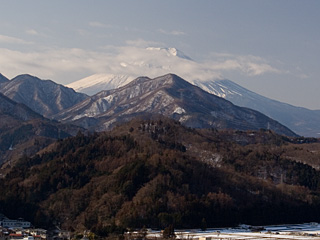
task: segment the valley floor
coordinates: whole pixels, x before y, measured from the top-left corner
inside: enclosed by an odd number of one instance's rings
[[[258,228],[247,226],[236,228],[231,228],[209,229],[205,231],[197,230],[179,230],[175,231],[176,239],[184,239],[188,240],[195,239],[202,240],[225,239],[246,239],[250,240],[257,239],[298,239],[302,240],[311,239],[320,239],[320,224],[316,223],[307,223],[305,224],[279,225],[259,227]],[[150,238],[154,238],[156,239],[161,237],[161,232],[157,231],[149,231],[147,237]]]

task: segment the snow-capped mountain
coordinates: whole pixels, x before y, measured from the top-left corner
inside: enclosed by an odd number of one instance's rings
[[[72,88],[76,91],[85,93],[91,96],[103,90],[106,90],[118,88],[128,83],[134,79],[134,77],[133,76],[125,75],[103,74],[95,74],[80,80],[67,85],[67,87]]]
[[[193,61],[192,59],[181,51],[175,48],[167,48],[151,47],[147,47],[149,48],[145,48],[149,51],[159,51],[163,52],[167,54],[167,56],[174,56],[184,59]]]
[[[251,91],[229,80],[218,80],[214,81],[189,81],[192,83],[211,93],[224,98],[239,106],[246,107],[259,111],[285,125],[298,134],[304,136],[315,137],[319,137],[320,129],[320,111],[310,110],[305,108],[293,106],[288,104],[267,98]]]
[[[320,129],[320,111],[305,109],[307,108],[298,107],[274,100],[268,98],[260,95],[240,86],[232,81],[228,80],[221,80],[203,81],[186,79],[191,83],[214,95],[224,98],[230,101],[234,104],[243,107],[247,107],[258,111],[278,121],[282,124],[288,127],[298,134],[307,137],[319,137]],[[117,77],[116,75],[101,74],[97,75],[93,75],[92,78],[99,79],[99,84],[97,84],[88,77],[82,81],[87,84],[86,90],[83,86],[80,81],[76,82],[78,84],[75,90],[83,90],[91,95],[93,93],[97,93],[103,89],[106,90],[118,88],[128,83],[133,77],[124,76],[122,77]],[[70,83],[69,87],[73,87]]]
[[[119,59],[115,58],[112,64],[113,67],[111,72],[95,74],[71,83],[65,86],[75,89],[75,91],[84,93],[91,96],[103,90],[114,89],[123,86],[138,77],[146,75],[150,77],[155,77],[166,74],[170,72],[174,72],[179,75],[186,72],[186,67],[189,65],[192,70],[197,63],[181,51],[175,48],[169,48],[149,47],[144,49],[139,50],[143,53],[131,53],[135,56],[128,56],[128,59]]]
[[[153,57],[148,56],[148,59],[140,59],[138,56],[135,61],[119,62],[120,67],[117,72],[106,74],[96,74],[67,85],[77,91],[92,95],[101,91],[118,88],[126,84],[136,77],[143,76],[155,77],[155,73],[161,72],[158,76],[171,72],[184,77],[184,79],[208,92],[224,98],[239,106],[246,107],[259,111],[268,116],[278,121],[300,135],[308,137],[320,137],[320,127],[318,123],[320,122],[320,111],[315,111],[304,108],[294,106],[267,98],[242,87],[231,81],[217,76],[210,72],[208,73],[205,67],[201,68],[201,64],[194,61],[184,53],[174,48],[161,48],[154,47],[143,50],[152,53]],[[187,74],[188,71],[194,71],[193,74]],[[205,79],[202,77],[205,71]],[[141,55],[146,56],[145,52]]]
[[[1,84],[0,92],[4,95],[13,100],[19,103],[23,103],[36,112],[42,115],[47,117],[53,114],[55,114],[64,109],[68,108],[81,101],[88,97],[86,95],[81,93],[77,93],[72,89],[56,83],[50,80],[42,80],[36,77],[30,75],[24,74],[26,75],[20,75],[12,79]]]
[[[257,130],[262,128],[273,130],[278,133],[290,136],[295,136],[295,134],[287,128],[275,121],[256,111],[246,108],[239,107],[224,99],[211,94],[173,74],[166,75],[152,79],[145,77],[141,77],[136,79],[124,86],[113,90],[103,91],[64,111],[54,117],[58,120],[72,122],[84,127],[90,127],[96,130],[103,130],[107,129],[115,123],[130,119],[136,116],[148,114],[155,115],[160,114],[177,120],[186,126],[198,128],[206,128],[210,127],[219,129],[230,128],[242,130]]]

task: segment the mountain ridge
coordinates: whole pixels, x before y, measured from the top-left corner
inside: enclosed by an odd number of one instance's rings
[[[26,106],[24,104],[18,103],[12,100],[1,93],[0,94],[0,113],[24,121],[26,121],[38,118],[43,120],[43,116],[37,113],[30,109]]]
[[[209,80],[205,81],[186,79],[191,83],[202,88],[203,89],[208,92],[224,98],[239,106],[253,109],[262,113],[278,121],[300,135],[308,137],[319,137],[320,127],[318,123],[320,120],[320,110],[311,110],[302,107],[298,107],[285,103],[262,96],[241,86],[230,80],[224,79]],[[106,90],[118,88],[130,82],[127,77],[125,81],[118,82],[120,83],[110,82],[110,84],[106,84],[109,80],[107,75],[100,74],[100,82],[105,82]],[[91,93],[98,93],[93,84],[90,88]],[[90,76],[86,79],[90,82]],[[100,87],[98,91],[102,91]]]
[[[19,103],[22,103],[26,105],[43,116],[48,117],[85,99],[87,95],[81,93],[77,93],[72,89],[56,83],[51,80],[42,80],[34,76],[27,74],[23,74],[1,84],[0,92],[11,99]]]
[[[31,155],[55,141],[55,140],[64,138],[70,136],[75,135],[81,128],[74,126],[62,124],[45,118],[22,103],[18,103],[12,100],[0,93],[0,167],[3,163],[8,164],[14,164],[20,157]]]
[[[276,131],[281,131],[281,129],[289,135],[294,136],[295,134],[285,127],[273,120],[268,118],[262,114],[250,109],[238,107],[226,100],[209,93],[173,74],[168,74],[152,79],[145,77],[141,77],[120,88],[101,92],[78,104],[54,116],[55,119],[65,121],[76,121],[74,120],[93,118],[101,120],[100,127],[109,126],[116,122],[121,118],[130,118],[130,116],[135,116],[139,113],[161,114],[173,118],[190,127],[198,127],[229,128],[249,129],[270,128]]]
[[[9,80],[9,79],[5,77],[5,76],[0,73],[0,84],[3,83],[10,81]]]
[[[259,111],[274,119],[287,126],[292,130],[300,135],[314,137],[319,137],[320,129],[319,123],[320,121],[320,110],[311,110],[302,107],[298,107],[262,96],[247,89],[229,80],[217,80],[214,82],[207,82],[193,81],[194,83],[207,91],[219,96],[223,97],[228,100],[239,106],[246,107]]]

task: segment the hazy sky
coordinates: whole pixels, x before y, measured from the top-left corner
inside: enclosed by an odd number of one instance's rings
[[[144,56],[143,50],[147,47],[175,47],[193,59],[198,64],[185,67],[199,74],[219,76],[229,79],[249,89],[268,97],[295,105],[320,110],[320,1],[316,0],[229,0],[192,0],[140,0],[113,1],[103,0],[30,0],[26,1],[16,0],[0,0],[1,7],[0,22],[0,72],[9,78],[25,73],[35,75],[43,79],[51,79],[59,83],[66,84],[93,74],[117,70],[114,62],[123,61],[127,58],[141,61]],[[174,65],[170,70],[175,70]]]

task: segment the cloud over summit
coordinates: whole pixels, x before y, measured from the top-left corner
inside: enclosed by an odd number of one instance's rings
[[[211,59],[203,62],[198,62],[194,61],[184,53],[175,48],[155,47],[145,47],[148,43],[141,40],[128,42],[126,46],[107,46],[100,51],[95,51],[76,48],[55,48],[34,52],[24,52],[0,48],[0,63],[4,76],[9,72],[8,77],[24,73],[30,73],[46,79],[50,78],[55,81],[65,84],[96,73],[103,73],[135,76],[139,76],[143,75],[151,77],[155,77],[169,73],[174,73],[179,75],[184,78],[204,81],[223,78],[224,74],[231,71],[250,76],[255,76],[267,73],[280,73],[281,71],[272,66],[263,59],[255,56],[240,56],[228,54],[213,54]],[[9,40],[5,36],[0,36],[0,41]],[[71,79],[62,78],[60,76],[69,76]]]

